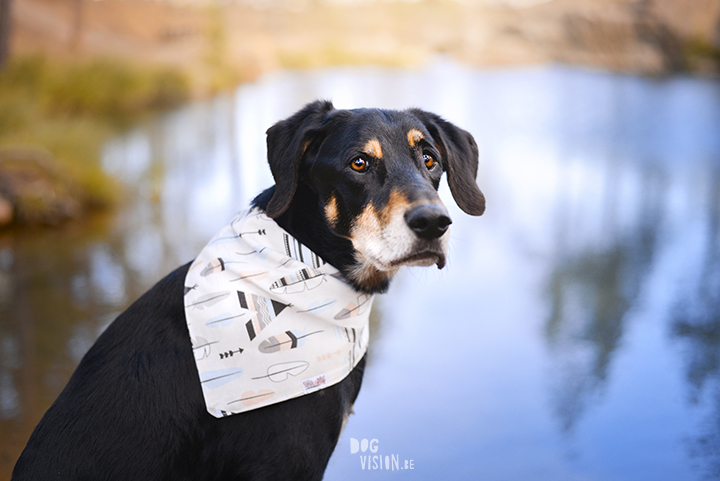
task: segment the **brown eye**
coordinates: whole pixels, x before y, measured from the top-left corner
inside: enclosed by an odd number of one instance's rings
[[[435,160],[432,156],[428,154],[424,154],[423,157],[424,162],[427,168],[430,169],[435,165]]]
[[[365,159],[361,158],[357,158],[351,162],[351,166],[355,171],[359,172],[363,172],[367,170],[368,168],[368,163]]]

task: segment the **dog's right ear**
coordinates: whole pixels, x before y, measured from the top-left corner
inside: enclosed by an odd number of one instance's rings
[[[453,197],[461,209],[468,214],[476,216],[482,215],[485,210],[485,199],[476,182],[478,166],[478,149],[472,134],[444,120],[438,115],[418,109],[409,110],[426,126],[442,156],[443,168],[447,173],[447,179]]]
[[[286,211],[292,200],[298,184],[300,165],[305,152],[330,111],[334,110],[333,104],[329,101],[316,101],[307,105],[302,109],[287,119],[277,123],[267,130],[267,144],[268,160],[272,174],[275,180],[275,186],[273,195],[266,207],[266,215],[271,218],[276,218]]]

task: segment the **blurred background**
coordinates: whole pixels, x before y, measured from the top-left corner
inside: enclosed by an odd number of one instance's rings
[[[374,310],[368,368],[358,401],[324,479],[651,480],[720,479],[720,9],[720,0],[227,0],[0,0],[0,480],[6,479],[34,427],[101,331],[145,290],[178,265],[189,261],[229,218],[272,181],[265,159],[265,129],[315,98],[331,99],[337,107],[423,108],[437,113],[474,134],[480,150],[478,183],[489,201],[485,216],[471,219],[455,206],[445,184],[440,189],[453,218],[449,263],[445,270],[405,269]],[[378,455],[398,458],[401,470],[363,469],[362,453],[351,453],[350,439],[377,439]]]

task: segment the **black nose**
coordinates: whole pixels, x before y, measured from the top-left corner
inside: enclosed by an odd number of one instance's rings
[[[407,224],[416,234],[419,237],[428,240],[432,240],[441,236],[445,233],[452,222],[444,206],[437,204],[415,206],[405,213],[404,217]]]

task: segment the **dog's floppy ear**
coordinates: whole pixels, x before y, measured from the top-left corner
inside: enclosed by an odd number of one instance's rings
[[[443,168],[447,173],[447,179],[452,194],[458,206],[466,213],[477,216],[482,215],[485,209],[485,199],[475,180],[478,168],[478,149],[474,139],[471,134],[447,121],[435,114],[418,109],[412,109],[411,113],[417,117],[425,126],[434,139],[443,159]]]
[[[276,218],[286,211],[295,193],[299,177],[299,170],[302,158],[307,148],[329,112],[335,109],[330,101],[316,101],[307,105],[302,109],[287,119],[277,123],[267,130],[267,144],[268,160],[275,183],[274,193],[266,207],[266,214],[272,218]]]

